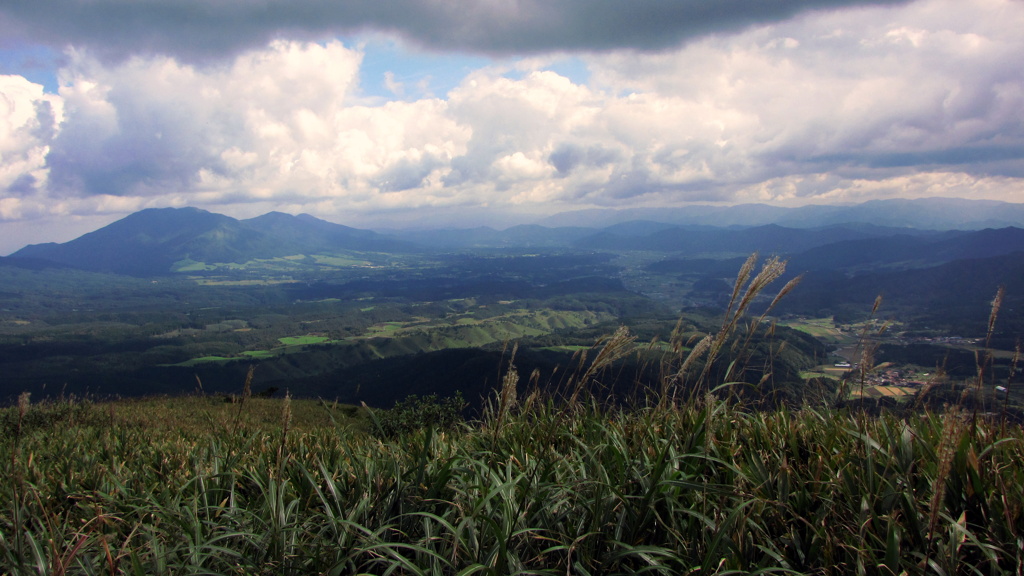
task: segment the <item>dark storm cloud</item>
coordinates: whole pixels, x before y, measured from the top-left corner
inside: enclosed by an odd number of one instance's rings
[[[842,154],[832,154],[813,157],[807,160],[807,166],[817,165],[819,171],[842,172],[855,176],[861,171],[861,176],[889,169],[914,168],[918,170],[955,170],[980,176],[1000,176],[1018,178],[1024,177],[1024,145],[1019,144],[995,145],[983,145],[952,146],[948,148],[935,150],[876,153],[872,152],[854,152]]]
[[[23,174],[16,179],[13,183],[3,191],[7,195],[17,197],[23,197],[28,196],[36,192],[37,180],[32,174]]]
[[[1018,145],[1005,146],[989,146],[981,145],[966,147],[956,147],[933,151],[878,154],[858,154],[836,155],[811,159],[830,163],[857,164],[873,167],[942,166],[959,166],[964,165],[998,163],[1003,161],[1024,159],[1024,146]]]
[[[346,0],[156,0],[138,3],[119,0],[9,0],[0,7],[0,35],[59,46],[83,46],[107,58],[120,59],[133,54],[167,54],[193,61],[214,59],[265,44],[273,38],[314,39],[336,34],[373,30],[396,33],[415,44],[438,50],[454,50],[492,54],[528,54],[555,50],[580,51],[601,51],[625,48],[656,50],[674,46],[692,37],[786,19],[802,11],[866,5],[899,4],[907,0],[630,0],[512,0],[465,2],[434,0]]]

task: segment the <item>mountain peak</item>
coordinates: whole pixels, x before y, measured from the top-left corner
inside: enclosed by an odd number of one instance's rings
[[[381,236],[371,231],[351,228],[319,219],[307,214],[296,216],[281,212],[272,212],[250,219],[242,220],[196,208],[151,208],[134,213],[107,226],[62,244],[40,244],[27,246],[11,255],[17,258],[35,258],[99,272],[111,272],[139,276],[170,274],[173,263],[186,259],[209,263],[241,263],[258,258],[270,258],[297,254],[330,253],[349,250],[368,251],[407,251],[411,246]]]

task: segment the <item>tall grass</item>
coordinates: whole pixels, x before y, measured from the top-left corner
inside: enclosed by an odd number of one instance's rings
[[[153,431],[136,426],[89,425],[38,430],[21,438],[19,457],[11,459],[12,442],[3,443],[4,481],[0,487],[0,565],[14,574],[313,574],[513,574],[575,574],[779,572],[911,574],[1012,573],[1024,568],[1024,438],[1018,428],[1001,435],[997,426],[956,413],[857,418],[825,408],[753,411],[709,396],[671,408],[612,409],[588,402],[569,412],[553,401],[537,402],[529,412],[508,413],[500,429],[471,427],[439,434],[428,428],[387,441],[326,426],[185,438],[170,429]]]

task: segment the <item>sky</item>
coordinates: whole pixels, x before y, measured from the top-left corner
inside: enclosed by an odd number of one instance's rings
[[[1024,0],[474,0],[146,0],[5,0],[0,6],[0,255],[37,242],[68,240],[146,207],[193,206],[242,218],[278,210],[365,228],[510,225],[576,209],[755,203],[790,206],[897,198],[951,197],[1024,203]]]

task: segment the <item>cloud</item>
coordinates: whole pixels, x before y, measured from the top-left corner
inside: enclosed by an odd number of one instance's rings
[[[276,41],[264,49],[245,52],[224,67],[195,67],[166,57],[140,58],[110,66],[77,51],[62,74],[60,97],[67,111],[67,120],[52,142],[48,160],[51,194],[67,199],[107,196],[139,199],[140,203],[207,204],[218,202],[305,201],[336,197],[354,206],[369,203],[377,193],[417,188],[422,191],[438,187],[447,163],[462,153],[471,132],[445,115],[446,103],[435,98],[368,106],[351,103],[362,55],[336,41],[323,44]]]
[[[0,191],[4,195],[0,200],[0,219],[10,219],[23,214],[22,199],[37,193],[38,189],[46,186],[48,175],[46,156],[49,151],[49,143],[63,117],[62,99],[44,93],[41,85],[32,83],[19,76],[0,76]]]
[[[616,151],[606,148],[600,144],[586,146],[570,143],[561,143],[548,155],[548,161],[554,167],[558,174],[564,177],[570,174],[579,167],[595,167],[599,168],[609,165],[618,159],[619,155]]]
[[[341,3],[318,0],[154,0],[146,2],[124,2],[120,0],[13,0],[0,7],[0,35],[63,47],[67,44],[86,49],[107,59],[122,60],[134,55],[165,55],[189,62],[216,60],[260,47],[276,39],[316,40],[373,29],[401,36],[414,44],[437,50],[453,50],[492,54],[531,54],[555,51],[661,50],[707,34],[731,31],[753,24],[777,22],[807,10],[864,5],[897,4],[904,0],[719,0],[711,3],[704,0],[635,0],[628,2],[609,0],[542,0],[455,2],[440,0],[349,0]]]
[[[268,157],[272,150],[290,149],[296,157],[300,147],[328,139],[321,115],[338,109],[355,82],[360,55],[335,42],[324,45],[275,42],[265,50],[244,53],[227,66],[201,69],[167,58],[135,59],[110,68],[82,53],[73,53],[72,64],[62,72],[60,95],[64,100],[69,120],[56,138],[49,158],[54,187],[67,193],[130,195],[165,193],[172,187],[184,191],[201,187],[204,173],[215,178],[238,178],[241,185],[257,163],[309,162],[313,159]]]
[[[920,2],[895,10],[866,9],[813,15],[727,37],[705,38],[679,51],[642,57],[617,53],[595,58],[590,65],[595,84],[630,93],[647,105],[605,107],[642,155],[643,134],[649,135],[650,175],[674,166],[709,175],[710,185],[721,189],[720,199],[728,200],[737,187],[794,174],[841,174],[848,178],[882,179],[919,171],[960,172],[976,176],[1021,176],[1024,135],[1024,73],[1018,63],[1024,44],[1018,32],[1024,24],[1022,4],[995,0],[966,3],[936,1]],[[824,186],[801,188],[808,199],[828,191]],[[660,108],[664,127],[660,129],[650,112]],[[656,153],[659,144],[670,154]]]
[[[398,211],[418,215],[473,207],[540,212],[595,206],[677,205],[697,201],[745,202],[853,201],[890,196],[961,196],[1018,200],[1024,165],[1024,78],[1018,55],[1024,52],[1024,4],[1004,0],[920,0],[916,3],[806,13],[790,20],[693,40],[684,46],[656,52],[614,51],[579,56],[589,73],[585,82],[557,74],[557,55],[499,62],[470,71],[448,94],[369,102],[359,94],[358,80],[364,54],[339,42],[274,41],[215,64],[198,65],[172,56],[138,56],[115,62],[96,58],[91,50],[69,50],[58,96],[45,94],[39,86],[13,76],[2,85],[15,105],[0,109],[0,146],[7,146],[0,174],[8,196],[0,205],[0,218],[43,212],[87,213],[172,205],[308,211],[354,223],[359,216]],[[481,4],[479,10],[515,10],[519,4]]]

